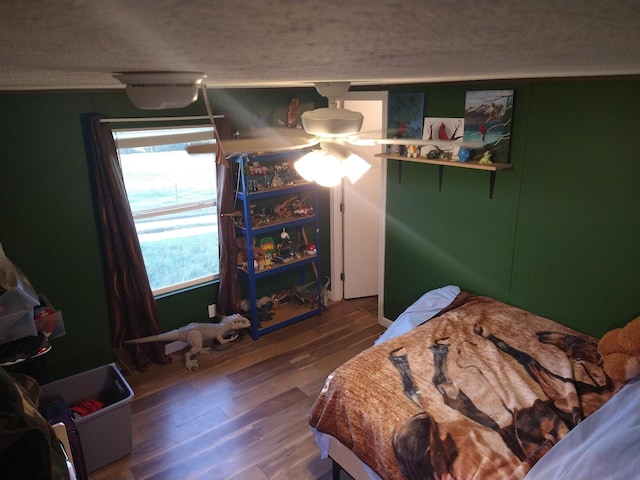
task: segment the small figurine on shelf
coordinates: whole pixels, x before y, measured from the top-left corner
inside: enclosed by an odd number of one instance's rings
[[[418,145],[407,145],[407,157],[410,158],[416,158],[418,157],[419,149]]]
[[[294,216],[303,216],[312,215],[314,212],[312,206],[308,204],[303,200],[296,200],[293,205],[292,212]]]
[[[246,237],[240,236],[236,239],[238,250],[237,259],[238,267],[247,268],[248,255],[247,250],[247,242]],[[253,243],[254,269],[263,270],[266,265],[265,258],[266,254],[262,248],[256,245],[255,237]]]
[[[492,155],[492,152],[488,150],[486,151],[485,151],[482,157],[479,161],[478,163],[482,165],[488,165],[493,163],[491,159]]]
[[[272,237],[264,237],[259,241],[259,245],[261,249],[265,254],[264,259],[264,268],[271,268],[273,265],[275,253],[275,246],[274,241]]]
[[[469,159],[471,155],[471,151],[470,149],[465,147],[461,147],[458,151],[457,155],[460,162],[467,162]]]
[[[293,243],[288,233],[283,229],[280,235],[281,240],[278,244],[278,253],[275,258],[275,261],[279,263],[289,263],[295,258],[295,254],[293,248]]]
[[[426,158],[431,159],[439,159],[441,158],[443,154],[443,150],[441,149],[437,146],[428,146],[424,149],[427,150],[426,154]]]
[[[264,268],[267,269],[272,267],[273,265],[273,257],[271,253],[266,253],[264,259]]]
[[[284,182],[278,174],[278,170],[276,169],[275,169],[273,177],[271,181],[271,185],[269,185],[273,188],[279,188],[283,186]]]
[[[287,115],[287,128],[296,128],[298,123],[299,98],[293,97],[289,104]]]
[[[273,207],[274,213],[277,218],[277,220],[281,220],[292,216],[292,207],[294,203],[297,199],[297,196],[292,196],[281,203]]]

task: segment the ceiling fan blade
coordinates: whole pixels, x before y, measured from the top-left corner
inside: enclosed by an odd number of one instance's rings
[[[438,146],[449,146],[453,144],[458,144],[462,146],[463,143],[451,141],[431,140],[408,138],[368,138],[360,136],[349,136],[346,141],[353,145],[363,146],[380,145],[403,145],[405,146],[410,145],[425,146],[429,145]],[[466,147],[472,146],[465,142]]]
[[[433,142],[427,142],[423,140],[419,139],[395,138],[391,139],[379,138],[353,137],[348,137],[347,142],[353,145],[363,146],[380,145],[406,145],[413,144],[422,145],[433,144]]]
[[[262,128],[251,131],[243,138],[235,140],[221,140],[222,146],[227,155],[235,153],[250,153],[275,152],[302,149],[313,147],[319,143],[319,139],[315,136],[307,133],[300,129],[282,128]],[[215,144],[202,144],[187,147],[187,153],[192,154],[215,153],[216,149]]]

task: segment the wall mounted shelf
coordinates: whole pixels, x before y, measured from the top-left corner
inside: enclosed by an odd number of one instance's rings
[[[439,168],[439,191],[441,191],[444,171],[444,167],[449,167],[471,169],[484,171],[488,171],[490,174],[489,198],[492,200],[495,183],[496,171],[512,168],[512,164],[497,163],[487,164],[480,164],[476,161],[461,162],[457,161],[438,159],[429,159],[425,157],[410,157],[398,155],[386,154],[375,154],[376,157],[391,159],[400,161],[398,166],[399,172],[399,183],[401,183],[402,173],[402,162],[407,161],[418,163],[437,165]]]

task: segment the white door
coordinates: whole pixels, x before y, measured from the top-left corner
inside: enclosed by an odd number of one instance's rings
[[[373,155],[383,152],[384,146],[361,146],[349,145],[350,150],[359,155],[372,165],[371,169],[353,185],[348,179],[343,180],[342,187],[334,190],[332,197],[332,292],[339,293],[341,288],[335,282],[341,282],[342,296],[337,298],[347,299],[378,295],[381,300],[384,261],[383,257],[384,247],[383,243],[386,170],[386,160]],[[386,138],[387,106],[388,92],[348,92],[343,102],[343,107],[360,112],[365,116],[361,133],[372,138]]]

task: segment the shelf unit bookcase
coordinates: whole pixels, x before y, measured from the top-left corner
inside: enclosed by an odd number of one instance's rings
[[[229,156],[234,162],[237,182],[236,199],[241,204],[235,228],[236,235],[244,237],[248,246],[246,264],[238,265],[238,282],[248,293],[249,310],[248,315],[251,322],[251,336],[256,339],[265,334],[311,317],[320,315],[322,311],[322,288],[318,273],[320,249],[319,207],[317,185],[303,180],[295,174],[292,163],[308,151],[295,150],[275,153],[237,154]],[[277,241],[283,231],[296,238],[305,245],[311,243],[316,245],[316,254],[310,254],[297,250],[294,258],[287,258],[285,263],[272,262],[270,266],[262,268],[257,264],[252,246],[254,240],[270,237]],[[271,312],[273,316],[268,320],[260,319],[259,292],[282,284],[290,284],[291,290],[306,284],[306,290],[314,290],[316,299],[313,304],[298,304],[292,301],[281,303]],[[271,209],[295,197],[300,200],[305,200],[313,207],[285,218],[259,219],[255,210],[259,204],[265,209]],[[281,176],[278,186],[274,186],[273,174],[276,166],[280,166]],[[264,167],[264,175],[256,175],[253,165]]]

